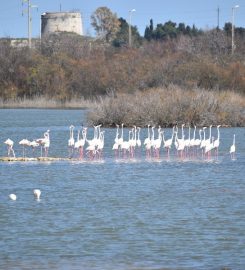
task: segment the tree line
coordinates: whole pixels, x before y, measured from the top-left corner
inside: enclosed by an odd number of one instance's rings
[[[123,93],[132,94],[138,91],[144,92],[149,89],[174,85],[184,89],[198,88],[214,91],[227,90],[245,94],[245,33],[243,28],[235,28],[235,41],[236,47],[234,55],[231,55],[231,26],[228,22],[223,29],[213,29],[204,31],[184,24],[177,24],[170,21],[154,26],[152,20],[145,30],[144,37],[140,36],[136,26],[132,26],[132,35],[133,47],[128,47],[128,23],[124,18],[118,18],[109,10],[103,8],[103,12],[94,13],[92,22],[97,34],[97,38],[85,37],[70,33],[55,33],[46,38],[34,49],[15,47],[11,46],[11,39],[0,39],[0,98],[4,100],[43,97],[55,99],[65,102],[75,98],[83,97],[87,99],[95,99],[101,96],[116,96]]]

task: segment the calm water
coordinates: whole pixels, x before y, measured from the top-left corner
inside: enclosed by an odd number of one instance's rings
[[[157,160],[146,160],[143,151],[136,160],[115,160],[111,149],[115,135],[115,129],[105,129],[105,146],[104,159],[99,161],[64,161],[48,163],[27,162],[0,163],[0,269],[154,269],[219,269],[226,267],[233,269],[245,269],[245,181],[244,177],[245,159],[245,128],[221,129],[221,137],[220,158],[213,160],[178,160],[173,156],[168,160],[164,158]],[[85,122],[84,111],[70,110],[0,110],[0,156],[6,156],[6,147],[3,143],[8,137],[15,141],[14,147],[17,155],[21,157],[22,151],[17,142],[24,138],[31,139],[42,137],[44,132],[49,128],[51,139],[50,156],[68,156],[67,143],[69,136],[69,125],[73,124],[77,126]],[[228,149],[232,143],[233,133],[236,134],[237,155],[235,160],[231,160]],[[41,201],[34,200],[32,190],[39,187],[42,191]],[[8,196],[11,192],[17,195],[17,201],[10,201]],[[171,129],[166,131],[166,137],[170,137]],[[142,131],[142,139],[146,134],[146,130]],[[212,130],[216,137],[216,127]]]

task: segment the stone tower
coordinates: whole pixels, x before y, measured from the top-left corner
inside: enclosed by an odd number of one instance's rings
[[[41,16],[41,31],[42,37],[48,35],[52,33],[63,32],[72,32],[81,35],[83,35],[83,28],[81,14],[80,12],[46,12],[48,13],[43,13]]]

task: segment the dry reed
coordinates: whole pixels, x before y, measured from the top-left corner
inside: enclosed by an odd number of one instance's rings
[[[36,97],[32,99],[24,98],[18,99],[4,100],[0,99],[0,108],[49,108],[53,109],[57,108],[74,109],[80,109],[93,108],[95,102],[91,100],[87,100],[83,98],[68,100],[70,101],[61,101],[53,99],[49,99],[44,97]]]
[[[136,125],[141,126],[145,126],[148,124],[169,127],[179,123],[188,123],[193,126],[194,125],[201,126],[213,124],[220,124],[223,126],[245,126],[245,98],[237,93],[229,92],[213,92],[196,88],[191,90],[184,90],[176,86],[172,85],[167,88],[158,88],[143,92],[138,92],[133,95],[120,94],[116,98],[110,97],[103,99],[88,113],[88,122],[91,124],[97,124],[101,123],[105,126],[114,126],[117,124],[123,123],[128,126]]]

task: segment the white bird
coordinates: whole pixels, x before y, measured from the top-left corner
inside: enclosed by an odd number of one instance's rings
[[[148,136],[149,137],[145,138],[144,143],[144,145],[148,145],[148,148],[151,144],[151,141],[150,136],[151,138],[150,133],[150,125],[148,125]]]
[[[42,138],[36,139],[35,142],[39,144],[41,147],[41,158],[42,156],[42,148],[43,146],[45,151],[45,155],[46,157],[48,153],[48,149],[50,145],[49,130],[48,130],[44,133],[44,137]]]
[[[235,133],[233,136],[233,143],[230,148],[230,154],[232,159],[236,158],[235,157],[236,146],[235,145]]]
[[[194,126],[193,138],[190,140],[190,145],[189,146],[191,147],[195,146],[195,139],[196,141],[195,137],[196,131],[196,126]]]
[[[13,148],[14,142],[10,139],[9,138],[4,142],[7,146],[8,150],[8,156],[10,156],[11,151],[13,155],[14,158],[15,156],[15,154]]]
[[[214,148],[214,137],[212,137],[211,142],[207,144],[206,143],[205,150],[205,155],[206,153],[209,159],[211,156],[211,152]]]
[[[113,150],[115,150],[115,154],[117,157],[117,154],[119,146],[119,126],[120,125],[116,124],[117,127],[115,139],[114,138],[114,143],[112,149]]]
[[[39,146],[39,143],[34,140],[35,141],[31,141],[29,145],[34,149],[34,148]]]
[[[49,131],[48,129],[44,134],[45,139],[44,144],[45,157],[49,156],[48,155],[48,151],[50,146],[50,142]]]
[[[26,146],[30,146],[30,141],[26,139],[23,139],[18,143],[23,146],[23,159],[26,155]]]
[[[70,131],[70,136],[68,140],[69,156],[70,157],[72,157],[75,143],[74,136],[74,126],[72,125],[69,127]]]
[[[185,147],[189,148],[190,147],[191,139],[190,138],[191,128],[189,125],[189,134],[188,139],[187,139],[184,141],[185,145]]]
[[[152,142],[152,146],[154,149],[154,151],[155,157],[159,158],[160,156],[160,151],[162,140],[162,135],[163,131],[162,133],[161,128],[159,125],[158,132],[158,136],[156,140],[155,138]]]
[[[120,125],[116,124],[117,130],[116,131],[116,135],[114,140],[115,144],[118,144],[119,138],[119,126]]]
[[[169,157],[169,152],[172,145],[174,135],[175,127],[173,127],[172,134],[171,138],[167,140],[165,140],[164,133],[163,134],[163,147],[167,149],[167,154]]]
[[[204,154],[204,151],[206,144],[205,129],[208,127],[203,127],[203,139],[201,140],[200,147],[201,151],[202,149],[202,154]]]
[[[136,142],[138,147],[142,147],[141,146],[140,131],[141,129],[139,126],[138,128],[138,134],[137,141]]]
[[[185,139],[184,141],[185,136],[183,132],[182,134],[182,138],[180,140],[178,137],[177,131],[175,131],[176,136],[175,137],[175,144],[178,156],[180,152],[180,156],[182,159],[183,155],[183,152],[185,148]]]
[[[213,144],[214,146],[215,151],[216,149],[216,153],[218,156],[218,150],[220,142],[220,133],[219,129],[220,125],[218,125],[217,128],[218,136],[216,140],[215,140]]]
[[[41,190],[39,189],[34,189],[33,191],[34,197],[38,200],[40,200],[41,192]]]
[[[123,147],[122,146],[124,140],[123,135],[123,129],[124,123],[122,123],[121,126],[122,126],[121,131],[121,136],[118,140],[118,143],[119,147]]]
[[[16,201],[17,197],[16,195],[12,193],[12,194],[9,195],[9,198],[14,201]]]
[[[121,144],[121,148],[123,152],[124,158],[126,157],[128,151],[130,151],[130,143],[132,131],[130,129],[128,137],[128,141],[123,141],[122,146]]]
[[[199,133],[199,139],[195,139],[194,146],[200,146],[200,145],[202,141],[202,135],[201,134],[202,130],[200,128]]]
[[[79,148],[80,144],[79,145],[80,135],[80,130],[78,130],[77,136],[77,140],[74,145],[74,148],[77,149]]]
[[[78,131],[78,135],[77,140],[75,143],[75,146],[74,146],[77,150],[78,148],[79,153],[79,157],[80,159],[83,158],[83,148],[85,144],[87,132],[87,128],[83,128],[82,133],[82,137],[80,140],[80,131]]]

